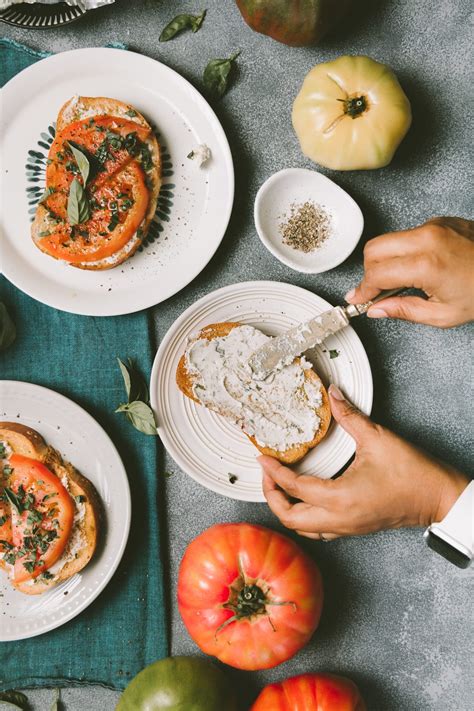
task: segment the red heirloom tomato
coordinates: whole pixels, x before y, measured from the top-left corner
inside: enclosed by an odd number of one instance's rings
[[[178,581],[178,604],[181,615],[190,635],[203,651],[236,668],[251,670],[274,667],[290,658],[309,641],[319,622],[323,599],[322,581],[318,567],[294,542],[282,535],[258,525],[236,523],[215,525],[202,533],[188,546],[180,566]]]
[[[329,674],[304,674],[287,679],[279,683],[272,684],[264,688],[249,711],[366,711],[366,707],[355,684],[349,679]]]

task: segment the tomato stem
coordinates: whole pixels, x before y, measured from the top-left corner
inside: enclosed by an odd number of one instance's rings
[[[368,101],[364,95],[354,97],[345,99],[339,99],[337,100],[343,102],[344,106],[344,113],[348,115],[354,119],[359,116],[368,109]]]

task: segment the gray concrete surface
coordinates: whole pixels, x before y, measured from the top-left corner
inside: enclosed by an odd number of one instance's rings
[[[157,343],[180,312],[205,293],[236,281],[265,278],[291,282],[310,289],[333,302],[339,301],[361,274],[361,247],[338,269],[319,276],[303,276],[277,263],[256,238],[252,216],[253,199],[259,186],[272,172],[288,166],[311,166],[301,154],[290,126],[290,106],[305,74],[314,63],[349,53],[365,53],[394,67],[413,105],[414,124],[391,166],[378,172],[329,174],[359,202],[366,219],[365,239],[385,231],[412,226],[437,213],[472,217],[468,101],[473,77],[468,77],[470,0],[397,0],[359,0],[345,24],[318,48],[291,49],[248,30],[231,0],[208,0],[209,15],[201,32],[161,46],[157,40],[162,25],[179,11],[198,11],[202,4],[188,1],[123,0],[68,27],[48,32],[20,31],[2,26],[2,33],[36,47],[56,51],[120,41],[172,66],[200,88],[202,70],[208,58],[243,50],[233,91],[215,106],[229,138],[236,167],[236,200],[231,223],[221,248],[205,271],[185,290],[154,310]],[[321,565],[326,587],[326,602],[321,625],[312,642],[293,660],[272,671],[252,674],[230,672],[241,690],[243,704],[268,681],[315,669],[345,673],[358,683],[371,711],[468,711],[474,704],[472,673],[472,609],[469,593],[473,575],[455,568],[425,548],[419,530],[403,530],[323,545],[302,543]],[[472,449],[472,408],[469,402],[472,332],[468,326],[444,332],[412,324],[361,321],[355,326],[366,346],[375,376],[375,419],[468,471]],[[180,621],[175,603],[177,565],[189,540],[215,522],[248,520],[279,527],[265,505],[234,502],[207,491],[186,476],[163,454],[162,468],[173,475],[165,480],[168,575],[173,653],[198,653]],[[118,695],[95,687],[63,691],[66,711],[111,710]],[[49,708],[46,692],[30,692],[35,710]]]

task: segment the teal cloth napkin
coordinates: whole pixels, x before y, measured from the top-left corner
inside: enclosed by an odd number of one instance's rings
[[[135,431],[122,415],[114,414],[115,407],[126,398],[115,358],[131,357],[146,376],[150,371],[152,353],[147,312],[120,317],[102,318],[77,316],[53,309],[29,298],[0,276],[0,300],[4,302],[17,326],[17,339],[12,347],[0,354],[0,378],[33,382],[53,389],[71,398],[93,415],[111,437],[120,453],[128,473],[132,495],[132,521],[130,537],[122,562],[108,586],[88,608],[72,621],[53,631],[31,639],[0,644],[0,688],[39,686],[62,686],[90,683],[121,689],[146,665],[167,655],[167,634],[160,549],[160,529],[158,516],[160,493],[157,463],[156,439]],[[0,80],[2,85],[16,73],[46,55],[0,38]]]

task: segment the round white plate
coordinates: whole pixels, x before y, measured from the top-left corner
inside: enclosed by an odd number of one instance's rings
[[[288,266],[302,273],[321,273],[334,268],[346,260],[356,247],[363,232],[364,222],[362,212],[353,198],[333,181],[315,170],[299,168],[288,168],[271,175],[260,188],[255,199],[254,218],[257,232],[262,242],[275,257]],[[331,223],[331,233],[319,248],[306,253],[284,244],[280,231],[280,225],[290,217],[292,205],[303,204],[308,201],[318,203],[329,215]]]
[[[12,381],[0,381],[0,420],[20,422],[35,429],[57,450],[94,484],[102,500],[105,512],[107,535],[99,547],[97,554],[82,571],[63,583],[38,596],[29,596],[16,591],[8,582],[6,573],[0,570],[0,641],[10,641],[28,638],[45,633],[64,624],[82,612],[102,591],[113,575],[122,557],[129,534],[131,511],[130,491],[126,472],[116,449],[108,436],[96,421],[82,408],[67,398],[49,389],[26,382]]]
[[[269,281],[253,281],[228,286],[212,292],[199,300],[184,312],[171,327],[164,338],[156,355],[151,376],[151,402],[159,423],[159,434],[170,455],[187,474],[211,490],[235,499],[254,501],[264,501],[261,485],[261,470],[255,459],[259,453],[238,427],[186,397],[178,390],[175,379],[178,362],[185,348],[189,336],[208,324],[226,321],[236,321],[252,325],[273,336],[332,307],[328,302],[306,290],[289,284]],[[368,415],[372,407],[373,385],[369,362],[361,342],[352,327],[347,327],[344,331],[328,339],[324,345],[308,352],[307,356],[326,385],[332,382],[340,386],[351,401]],[[344,466],[355,451],[354,441],[342,428],[333,422],[325,439],[295,467],[298,472],[326,478],[332,477]],[[339,355],[331,360],[329,350],[337,351]],[[238,477],[234,483],[230,484],[229,475]]]
[[[232,158],[226,136],[214,112],[193,86],[173,70],[156,61],[133,52],[108,48],[70,50],[40,61],[15,76],[2,90],[1,142],[2,168],[2,269],[6,277],[19,288],[34,298],[58,309],[88,315],[107,316],[134,312],[159,303],[177,292],[195,278],[213,256],[225,233],[233,204],[234,178]],[[62,104],[74,94],[89,96],[110,96],[134,105],[157,130],[164,160],[163,183],[155,226],[149,232],[157,237],[128,261],[114,269],[98,272],[79,270],[45,255],[34,246],[30,236],[30,220],[34,211],[34,189],[44,186],[44,164],[48,152],[51,128]],[[212,150],[212,159],[201,168],[185,156],[202,142]]]

